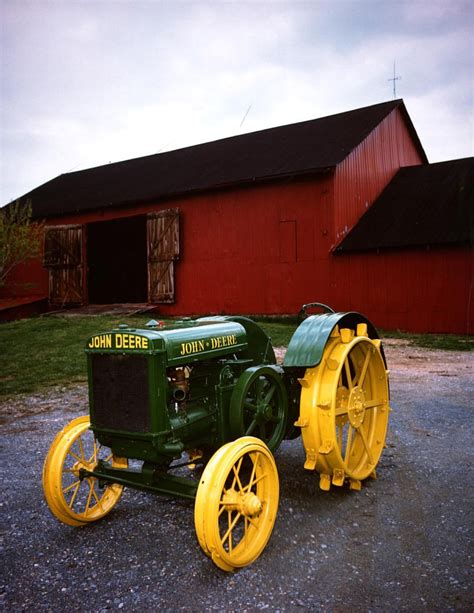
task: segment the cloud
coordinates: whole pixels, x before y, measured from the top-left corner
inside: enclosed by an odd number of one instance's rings
[[[472,155],[472,136],[473,22],[471,2],[417,2],[373,1],[265,2],[41,1],[4,0],[1,6],[2,36],[2,203],[63,172],[194,144],[245,132],[331,114],[390,99],[392,62],[397,61],[397,95],[403,97],[431,161]],[[242,118],[251,106],[242,128]]]

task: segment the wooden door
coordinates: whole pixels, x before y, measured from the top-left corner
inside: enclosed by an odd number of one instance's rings
[[[148,302],[153,304],[160,303],[175,303],[175,289],[174,266],[175,261],[179,259],[179,209],[166,209],[168,210],[148,214],[147,225],[148,257]]]
[[[148,214],[147,223],[147,247],[148,269],[148,301],[153,304],[160,303],[175,303],[175,261],[179,259],[180,252],[179,227],[179,209],[169,209],[160,212]]]
[[[84,301],[83,262],[83,225],[68,225],[66,226],[50,226],[45,228],[45,244],[43,265],[49,270],[49,301],[51,305],[62,307],[68,305],[82,305]]]

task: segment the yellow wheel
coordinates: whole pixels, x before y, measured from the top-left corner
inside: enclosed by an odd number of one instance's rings
[[[56,435],[45,460],[43,471],[43,487],[46,500],[51,512],[61,521],[72,526],[80,526],[99,519],[109,513],[118,501],[122,493],[123,487],[117,484],[110,484],[99,488],[97,479],[92,477],[81,478],[80,469],[94,470],[99,460],[110,462],[116,468],[128,468],[127,459],[114,457],[110,450],[98,444],[89,428],[90,424],[89,417],[85,416],[74,420]]]
[[[340,487],[348,477],[352,489],[360,489],[360,481],[370,476],[375,477],[375,470],[385,442],[390,408],[389,403],[388,373],[380,349],[380,341],[368,338],[366,324],[358,324],[357,331],[335,328],[326,346],[320,363],[317,367],[306,370],[304,378],[300,381],[302,386],[299,424],[302,428],[302,436],[307,458],[305,468],[317,470],[320,474],[320,488],[329,490],[331,483]]]
[[[268,542],[276,519],[279,497],[279,483],[277,469],[271,452],[261,440],[253,437],[242,437],[223,446],[214,454],[203,472],[198,489],[195,504],[195,526],[198,539],[203,550],[214,562],[220,568],[227,571],[246,566],[258,558]]]

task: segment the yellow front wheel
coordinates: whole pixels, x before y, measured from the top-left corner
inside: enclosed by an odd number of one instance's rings
[[[127,459],[115,457],[110,450],[99,445],[90,429],[89,417],[83,416],[72,421],[56,435],[45,460],[43,471],[43,487],[46,500],[51,512],[62,522],[72,526],[80,526],[99,519],[109,513],[118,501],[122,493],[123,487],[117,484],[110,484],[100,488],[97,479],[93,477],[82,477],[81,469],[94,470],[99,460],[110,462],[117,468],[128,468]]]
[[[279,485],[277,469],[272,454],[262,440],[247,435],[221,447],[212,457],[202,474],[195,503],[195,526],[198,539],[203,550],[214,562],[220,568],[227,571],[246,566],[258,558],[268,542],[276,519],[279,497]]]

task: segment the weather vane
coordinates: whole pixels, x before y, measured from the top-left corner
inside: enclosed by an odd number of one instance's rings
[[[394,60],[393,67],[393,77],[387,80],[393,82],[393,98],[396,99],[396,82],[397,80],[401,80],[401,78],[400,76],[396,76],[396,71],[395,62]]]

